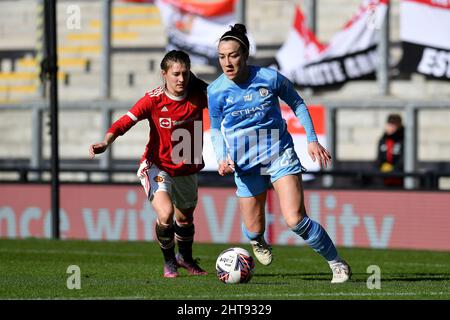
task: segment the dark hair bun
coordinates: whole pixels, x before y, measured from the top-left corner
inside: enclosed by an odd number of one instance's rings
[[[245,35],[247,32],[245,25],[237,23],[233,26],[232,26],[231,30],[235,32],[240,33]]]

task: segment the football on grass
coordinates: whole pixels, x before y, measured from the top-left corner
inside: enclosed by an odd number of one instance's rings
[[[254,260],[250,253],[246,250],[238,247],[233,247],[225,250],[220,253],[216,261],[216,270],[218,278],[223,282],[227,284],[231,284],[246,283],[250,281],[253,275],[254,269],[255,267]]]

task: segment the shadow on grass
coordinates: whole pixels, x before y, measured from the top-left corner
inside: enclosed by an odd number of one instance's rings
[[[387,282],[392,281],[403,281],[407,282],[422,281],[450,281],[450,273],[382,273],[381,276],[382,280]],[[276,278],[286,279],[293,278],[304,280],[309,280],[313,281],[322,280],[329,280],[332,273],[318,272],[316,273],[269,273],[254,275],[258,278],[263,278],[267,277]],[[351,282],[366,282],[368,277],[372,274],[364,273],[357,273],[353,272]]]
[[[450,273],[413,273],[409,274],[401,273],[384,273],[386,274],[382,274],[382,280],[385,281],[406,281],[410,282],[417,281],[450,281]]]
[[[333,275],[331,273],[319,272],[317,273],[280,273],[262,274],[258,274],[253,277],[258,278],[264,278],[268,277],[278,279],[294,279],[292,278],[303,280],[310,280],[312,281],[325,280],[329,281]]]

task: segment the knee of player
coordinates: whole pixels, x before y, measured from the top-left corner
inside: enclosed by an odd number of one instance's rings
[[[173,223],[174,216],[174,212],[166,211],[157,211],[157,222],[160,226],[164,227],[171,226]]]
[[[181,227],[188,227],[193,224],[194,220],[192,215],[190,216],[177,216],[176,219],[176,223]]]
[[[292,229],[299,225],[303,220],[306,216],[307,215],[302,215],[301,212],[293,212],[293,213],[289,215],[285,215],[285,217],[284,217],[286,225],[291,229]]]
[[[177,209],[176,212],[175,217],[177,222],[181,227],[186,226],[193,224],[194,220],[194,213],[195,207],[191,208],[183,209]]]
[[[153,202],[153,207],[156,213],[159,222],[163,224],[169,225],[173,223],[173,221],[175,213],[172,205],[157,205]]]

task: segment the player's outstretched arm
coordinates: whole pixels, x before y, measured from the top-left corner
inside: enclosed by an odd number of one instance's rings
[[[105,135],[103,142],[101,142],[90,145],[89,152],[91,160],[95,157],[95,154],[100,154],[106,151],[109,145],[113,143],[113,142],[116,138],[114,134],[113,134],[109,132]]]

